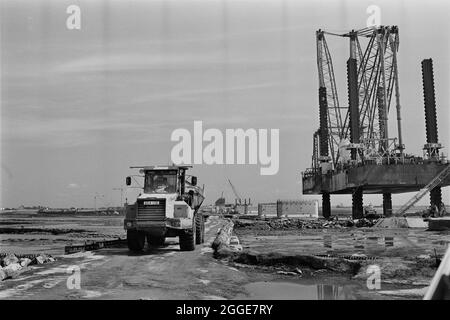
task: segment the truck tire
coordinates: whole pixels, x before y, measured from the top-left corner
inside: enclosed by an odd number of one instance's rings
[[[202,214],[202,228],[201,239],[201,243],[204,243],[205,241],[205,218]]]
[[[196,217],[195,221],[196,223],[196,244],[200,244],[204,242],[203,240],[204,228],[204,219],[202,214],[197,214]]]
[[[127,242],[129,250],[130,250],[134,252],[139,252],[143,250],[145,243],[145,234],[141,232],[134,230],[127,230]]]
[[[179,239],[180,250],[183,251],[191,251],[195,250],[196,226],[195,219],[194,219],[192,228],[191,230],[187,230],[182,234],[180,234]]]
[[[152,246],[163,246],[165,242],[165,238],[164,236],[160,237],[156,237],[148,235],[147,236],[147,243]]]

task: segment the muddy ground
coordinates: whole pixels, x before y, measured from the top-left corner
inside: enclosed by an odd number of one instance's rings
[[[315,221],[301,223],[305,226],[299,229],[295,220],[291,223],[275,223],[270,221],[235,221],[234,232],[240,239],[245,248],[266,252],[276,251],[280,252],[345,255],[354,254],[364,254],[369,256],[388,257],[407,257],[419,255],[443,255],[450,240],[450,231],[428,231],[424,228],[413,228],[395,229],[343,227],[333,228],[326,227],[328,223],[323,228],[306,228],[307,224],[318,225]]]
[[[365,276],[356,279],[353,275],[321,270],[308,270],[302,267],[301,273],[285,272],[291,270],[282,265],[269,266],[241,263],[214,258],[211,244],[220,228],[227,221],[214,217],[208,219],[206,227],[206,242],[193,252],[179,252],[178,238],[168,238],[162,248],[147,248],[141,255],[131,254],[126,247],[103,249],[97,251],[64,255],[64,246],[98,240],[108,240],[126,236],[122,226],[123,216],[81,216],[61,217],[2,215],[0,219],[0,238],[1,252],[30,253],[45,252],[57,257],[57,261],[47,265],[34,266],[14,279],[8,279],[0,283],[0,299],[390,299],[421,298],[420,293],[427,283],[427,278],[421,282],[383,282],[380,290],[368,290]],[[280,252],[348,253],[363,252],[367,254],[391,254],[393,258],[407,246],[415,255],[435,249],[440,253],[449,239],[449,234],[397,231],[393,233],[378,233],[373,230],[359,229],[350,230],[338,229],[316,230],[278,230],[266,231],[262,234],[246,229],[235,228],[235,233],[239,237],[244,250]],[[70,289],[67,284],[74,266],[80,268],[81,282],[80,289]]]
[[[4,214],[0,215],[0,242],[1,252],[10,252],[20,254],[31,254],[43,252],[54,255],[60,255],[64,253],[64,246],[69,245],[83,244],[87,242],[125,238],[126,234],[123,228],[123,216],[106,216],[68,215],[48,215],[36,214]]]
[[[319,269],[323,268],[324,273],[334,273],[338,272],[348,274],[352,280],[368,280],[368,269],[374,266],[379,267],[381,287],[378,291],[384,295],[405,296],[412,298],[421,298],[433,276],[446,249],[450,242],[450,231],[429,231],[425,228],[409,228],[399,229],[342,227],[343,223],[336,223],[334,227],[326,222],[319,223],[315,221],[310,222],[286,219],[282,220],[245,221],[234,220],[234,234],[238,236],[243,247],[243,251],[237,254],[225,252],[222,257],[231,256],[230,261],[239,262],[272,268],[276,266],[282,266],[284,271],[294,274],[299,263],[307,267],[303,269],[303,274],[314,273]],[[400,291],[394,292],[387,286],[392,284],[405,285]]]

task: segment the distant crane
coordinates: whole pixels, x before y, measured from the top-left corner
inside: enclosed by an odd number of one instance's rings
[[[96,192],[94,198],[94,209],[96,213],[97,211],[97,199],[100,198],[104,198],[104,195],[101,195]]]
[[[230,185],[235,196],[238,203],[241,204],[242,204],[242,200],[236,189],[232,183],[231,183],[230,179],[227,179]]]
[[[248,206],[251,206],[251,199],[249,198],[247,203],[247,199],[244,199],[244,203],[243,204],[242,198],[239,194],[234,186],[230,180],[231,179],[227,179],[229,183],[236,198],[235,197],[236,206],[239,205],[243,205],[244,207],[244,214],[247,214]]]
[[[124,188],[113,188],[112,190],[120,191],[121,200],[120,203],[120,207],[124,206],[123,205],[123,194]]]

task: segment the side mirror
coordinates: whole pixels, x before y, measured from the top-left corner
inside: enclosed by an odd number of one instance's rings
[[[197,177],[193,176],[191,178],[191,184],[194,186],[198,185],[197,184]]]
[[[126,185],[129,186],[131,185],[131,177],[129,176],[127,177],[126,178]]]

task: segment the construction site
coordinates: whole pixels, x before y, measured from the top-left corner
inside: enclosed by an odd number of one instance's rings
[[[421,70],[423,94],[421,113],[423,128],[404,121],[405,114],[419,112],[403,106],[402,99],[409,92],[400,92],[400,28],[395,25],[376,25],[339,32],[316,28],[305,37],[304,26],[283,25],[289,14],[283,1],[281,30],[313,40],[306,49],[274,36],[276,46],[291,48],[296,55],[294,61],[301,60],[297,50],[305,50],[309,55],[298,69],[287,64],[289,54],[275,50],[278,59],[273,61],[262,54],[261,63],[265,69],[258,69],[252,59],[242,59],[258,36],[279,32],[277,28],[228,33],[228,10],[224,1],[223,32],[198,38],[173,37],[168,7],[162,6],[162,37],[171,38],[168,42],[155,41],[149,46],[160,51],[149,59],[147,54],[126,56],[127,44],[118,55],[98,60],[89,53],[83,59],[49,68],[54,86],[71,76],[83,83],[108,83],[74,98],[75,110],[63,115],[77,120],[54,120],[59,129],[44,130],[54,123],[47,120],[15,137],[14,143],[26,142],[26,148],[32,148],[37,130],[45,131],[41,138],[51,140],[40,155],[42,159],[54,148],[59,150],[51,160],[26,159],[2,178],[2,194],[12,204],[34,201],[33,205],[2,208],[0,212],[0,300],[116,300],[416,300],[449,299],[450,249],[450,207],[446,204],[450,182],[450,163],[439,135],[448,134],[449,120],[444,94],[435,89],[435,76],[448,71],[433,67],[435,57],[426,56],[406,68]],[[235,146],[231,136],[232,154],[224,159],[222,128],[246,126],[264,128],[276,121],[287,138],[274,174],[265,175],[255,166],[258,156],[269,157],[268,145],[253,158],[252,151],[261,150],[261,139],[250,148],[250,133]],[[188,142],[179,140],[190,163],[164,162],[174,132],[192,120],[194,124],[193,144],[187,129]],[[276,95],[252,100],[245,90],[273,91],[288,96],[289,88],[281,86],[300,70],[294,90],[305,89],[293,99],[282,100]],[[260,79],[264,71],[271,72],[278,68],[285,70],[274,82],[228,85],[238,72]],[[217,105],[221,107],[218,118],[209,118],[220,140],[219,147],[203,134],[199,119]],[[419,131],[426,132],[421,155],[409,152],[404,137]],[[176,46],[187,45],[207,51],[213,46],[209,41],[219,41],[217,52],[201,55],[172,56],[166,52],[184,52]],[[243,48],[233,59],[232,48],[226,41],[244,42]],[[102,106],[93,115],[83,98]],[[213,145],[215,160],[201,161]],[[218,73],[219,89],[206,86],[218,79],[206,77]],[[52,87],[43,100],[48,103],[58,91]],[[117,200],[106,202],[104,189],[115,196]],[[148,38],[133,43],[144,51]],[[196,78],[202,88],[188,87]],[[233,109],[232,93],[237,96],[237,109]],[[318,90],[308,96],[310,82]],[[205,94],[204,105],[194,98]],[[25,176],[25,186],[14,184]],[[42,206],[41,197],[54,205]],[[246,115],[246,103],[255,105]],[[295,111],[289,115],[289,104],[295,104]],[[72,125],[74,136],[64,131]],[[258,108],[267,99],[268,109]],[[270,158],[275,156],[272,140]],[[345,67],[346,75],[335,72]],[[203,75],[201,67],[205,60],[207,64]],[[26,195],[31,187],[36,195]]]

